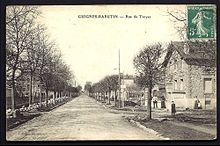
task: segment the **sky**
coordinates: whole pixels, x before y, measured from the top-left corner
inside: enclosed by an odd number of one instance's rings
[[[40,19],[43,24],[47,27],[47,32],[53,41],[54,40],[61,51],[65,62],[69,65],[75,76],[77,83],[83,86],[87,80],[93,83],[97,82],[107,75],[118,74],[119,50],[120,48],[120,62],[121,72],[125,74],[135,74],[135,70],[133,64],[133,59],[138,52],[146,45],[154,44],[158,42],[163,43],[167,43],[174,40],[180,40],[174,28],[174,24],[170,22],[169,17],[164,15],[167,8],[172,9],[179,9],[184,10],[186,7],[182,5],[174,5],[170,6],[162,5],[105,5],[81,6],[39,6],[42,13]],[[78,18],[82,15],[117,15],[119,18]],[[132,18],[127,18],[125,15],[132,16]],[[133,18],[135,14],[138,18]],[[141,16],[147,16],[145,18]]]

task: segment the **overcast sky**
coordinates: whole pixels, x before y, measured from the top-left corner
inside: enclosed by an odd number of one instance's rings
[[[158,42],[164,43],[173,40],[179,40],[179,39],[173,27],[174,24],[169,21],[169,17],[164,16],[164,12],[167,8],[167,6],[153,5],[135,5],[131,6],[127,5],[102,6],[41,6],[40,9],[42,11],[41,20],[46,26],[49,34],[52,39],[55,40],[63,55],[64,60],[71,68],[74,72],[78,84],[84,85],[86,81],[96,82],[103,78],[104,76],[118,73],[118,51],[120,48],[121,56],[121,72],[128,74],[134,74],[133,58],[143,46]],[[123,16],[124,18],[78,18],[79,15],[114,15]],[[174,5],[169,8],[181,9],[185,9],[185,6],[176,6]],[[125,18],[126,15],[133,16],[137,14],[138,18]],[[148,19],[140,18],[139,15],[148,16]]]

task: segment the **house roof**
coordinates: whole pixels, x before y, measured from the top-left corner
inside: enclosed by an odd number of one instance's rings
[[[216,43],[210,42],[212,43],[202,42],[173,42],[168,46],[168,50],[163,63],[163,66],[166,67],[174,51],[177,51],[178,53],[181,57],[188,65],[205,66],[212,67],[216,66],[216,60],[209,56],[211,55],[209,51],[210,51],[210,49],[216,49]],[[188,45],[186,47],[189,49],[187,54],[184,51],[184,45]],[[208,46],[209,49],[207,49]]]

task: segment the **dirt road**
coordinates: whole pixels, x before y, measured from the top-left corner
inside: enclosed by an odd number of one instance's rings
[[[106,109],[99,103],[95,100],[85,95],[80,96],[50,112],[42,114],[42,115],[31,120],[26,123],[7,132],[6,135],[7,140],[14,141],[12,140],[21,141],[43,141],[48,140],[52,141],[59,140],[144,140],[161,139],[161,137],[155,134],[142,129],[130,123],[124,119],[122,113],[114,113],[109,111],[111,110]]]

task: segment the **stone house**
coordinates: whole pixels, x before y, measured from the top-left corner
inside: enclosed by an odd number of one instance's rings
[[[125,101],[128,100],[132,93],[132,89],[128,87],[134,86],[135,85],[134,81],[134,77],[131,75],[123,75],[121,78],[121,99],[122,97]]]
[[[200,102],[203,109],[216,109],[216,59],[215,53],[216,49],[216,42],[212,41],[204,41],[200,42],[173,42],[168,46],[167,53],[164,60],[163,64],[165,68],[166,75],[165,84],[166,91],[167,107],[169,109],[171,104],[171,100],[175,102],[177,108],[188,109],[186,108],[193,109],[194,107],[196,97]]]

